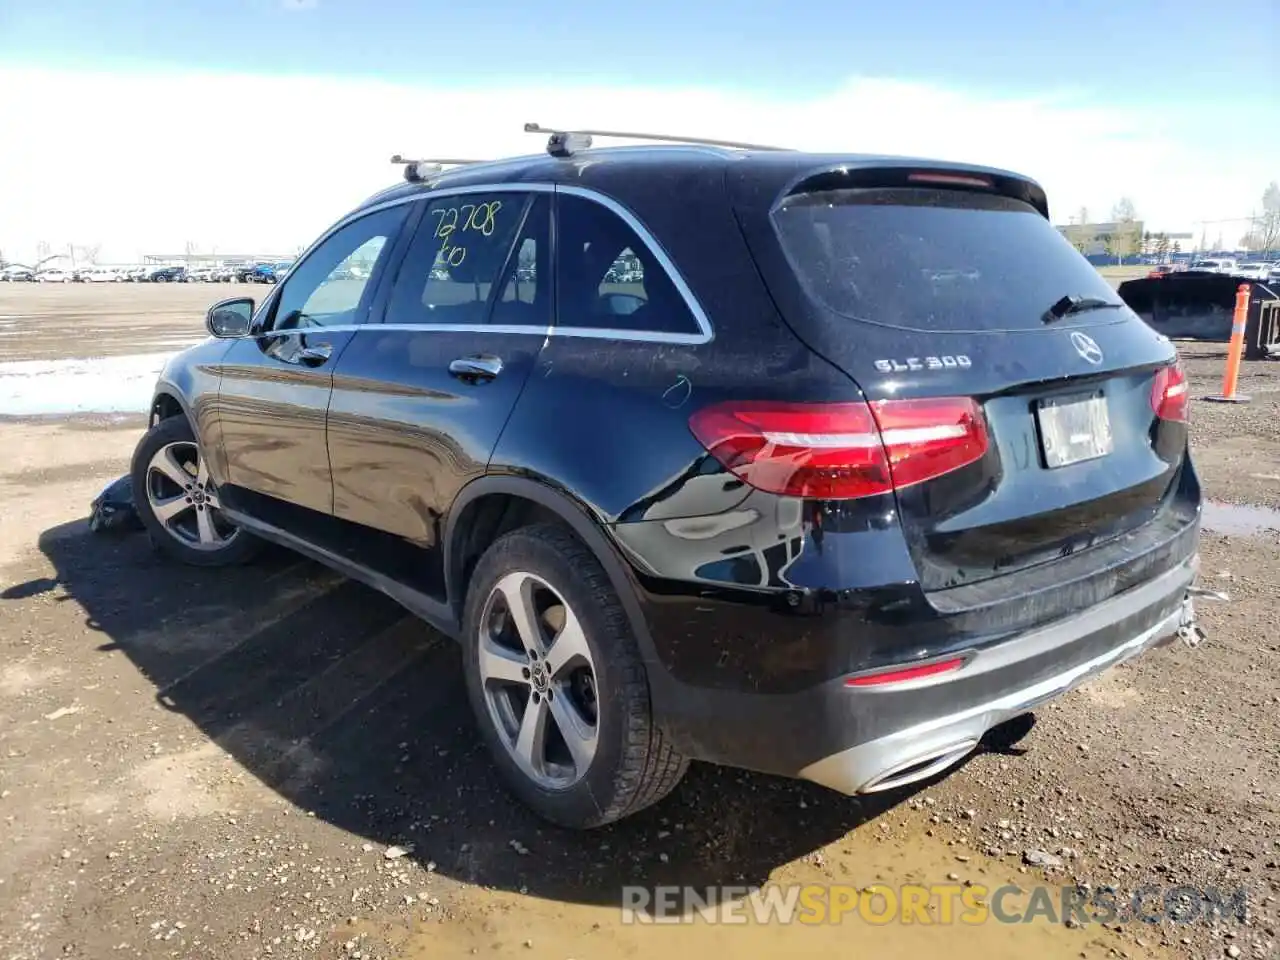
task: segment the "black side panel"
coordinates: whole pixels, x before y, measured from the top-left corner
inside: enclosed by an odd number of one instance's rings
[[[387,584],[395,584],[420,597],[413,610],[429,602],[440,607],[430,614],[433,626],[447,608],[443,572],[428,562],[425,551],[404,539],[240,487],[230,486],[219,490],[228,512],[240,517],[251,518],[255,525],[279,532],[271,538],[387,592]]]

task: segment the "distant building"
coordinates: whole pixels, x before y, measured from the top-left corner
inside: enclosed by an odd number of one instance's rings
[[[1109,254],[1109,246],[1113,237],[1123,226],[1116,222],[1099,223],[1058,225],[1057,229],[1065,236],[1068,241],[1086,256]],[[1142,220],[1122,225],[1140,240],[1144,226]]]
[[[1112,239],[1123,226],[1117,222],[1057,225],[1057,229],[1078,249],[1086,256],[1091,257],[1112,255],[1110,248]],[[1153,237],[1162,236],[1168,240],[1168,252],[1173,252],[1175,244],[1179,252],[1190,252],[1196,248],[1196,238],[1193,232],[1150,230],[1144,221],[1138,220],[1123,225],[1136,238],[1129,253],[1135,256],[1144,253],[1142,241],[1149,231]],[[1147,250],[1147,254],[1154,254],[1155,250]]]

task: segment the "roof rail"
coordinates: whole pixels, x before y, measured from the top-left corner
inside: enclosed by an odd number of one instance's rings
[[[550,134],[547,152],[553,156],[563,158],[591,146],[593,136],[654,141],[767,151],[781,151],[789,148],[742,142],[678,135],[596,130],[564,130],[544,127],[537,123],[525,123],[524,132]]]
[[[455,166],[486,162],[478,160],[450,158],[433,158],[412,160],[397,154],[392,156],[391,160],[393,164],[404,165],[404,176],[407,182],[421,182],[441,172],[444,166]]]

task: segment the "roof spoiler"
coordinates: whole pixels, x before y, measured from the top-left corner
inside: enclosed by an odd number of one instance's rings
[[[963,165],[894,158],[890,159],[856,160],[819,167],[805,172],[793,180],[778,196],[778,201],[794,194],[863,187],[935,188],[984,192],[1020,200],[1031,206],[1048,220],[1049,216],[1046,192],[1036,181],[1007,171]]]

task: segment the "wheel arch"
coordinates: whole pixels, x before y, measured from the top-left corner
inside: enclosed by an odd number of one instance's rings
[[[163,420],[180,415],[185,416],[193,431],[196,432],[196,421],[185,398],[177,387],[166,381],[161,381],[154,390],[148,418],[148,429]]]
[[[462,489],[450,510],[444,533],[444,569],[446,596],[460,623],[470,570],[490,544],[505,532],[532,523],[547,520],[563,523],[586,545],[601,564],[628,617],[646,665],[651,667],[657,663],[655,649],[627,563],[606,531],[585,505],[571,495],[545,482],[526,477],[486,476],[473,481]]]

